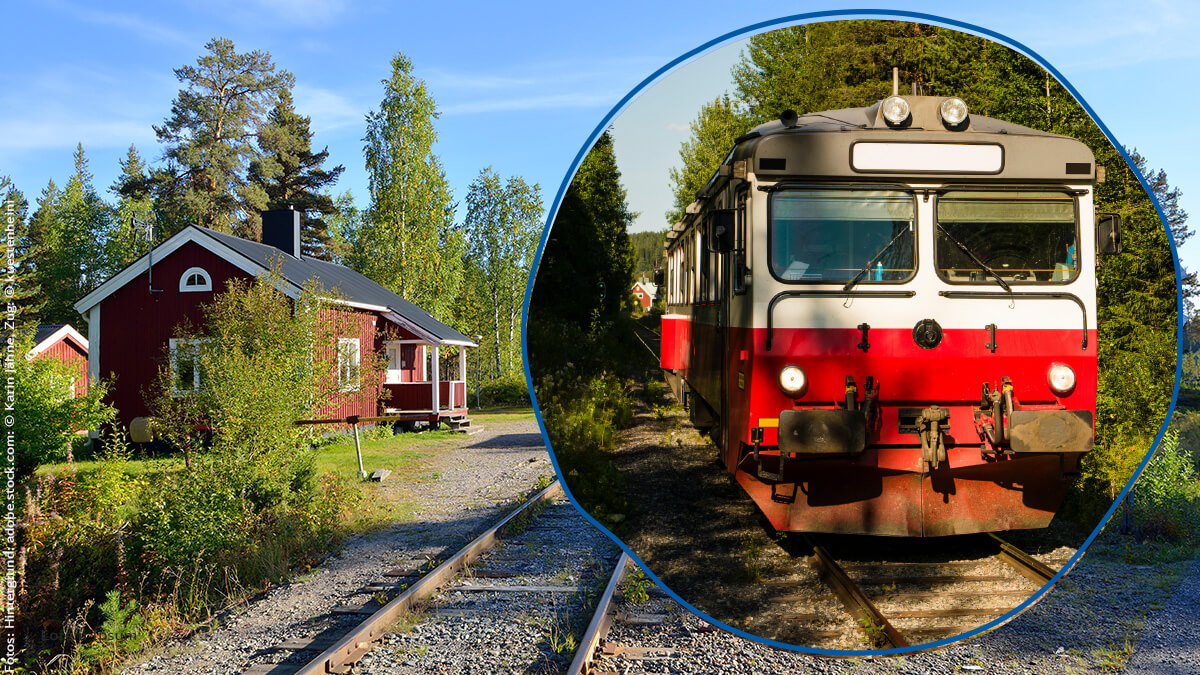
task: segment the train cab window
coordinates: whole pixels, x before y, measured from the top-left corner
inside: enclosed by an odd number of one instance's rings
[[[968,191],[949,191],[937,198],[936,216],[939,227],[935,241],[935,260],[939,276],[948,282],[992,285],[997,283],[991,272],[1010,283],[1051,284],[1069,283],[1078,276],[1080,268],[1080,250],[1074,197],[1066,192],[1029,192]]]
[[[912,277],[916,269],[914,221],[914,198],[911,193],[895,190],[797,190],[780,191],[772,195],[770,206],[770,251],[771,271],[776,278],[786,282],[838,283],[852,280],[868,265],[872,268],[862,275],[860,283],[904,281]]]

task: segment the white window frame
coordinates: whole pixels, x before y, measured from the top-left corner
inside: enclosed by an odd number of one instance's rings
[[[182,274],[179,281],[179,292],[195,292],[212,291],[212,286],[211,277],[207,271],[200,267],[191,267]],[[198,275],[203,279],[203,283],[199,285],[190,285],[186,282],[194,275]]]
[[[338,383],[340,391],[344,392],[357,391],[361,388],[361,342],[359,338],[338,338],[337,350]]]
[[[171,338],[169,342],[169,357],[171,372],[171,390],[172,396],[177,398],[194,394],[199,391],[201,380],[199,363],[193,361],[193,385],[191,389],[180,389],[176,388],[178,381],[178,367],[179,345],[190,345],[195,348],[193,359],[199,355],[199,346],[207,340],[193,339]]]

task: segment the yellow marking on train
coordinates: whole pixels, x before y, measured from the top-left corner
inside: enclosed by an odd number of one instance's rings
[[[744,391],[745,387],[745,374],[742,372],[738,372],[738,388]]]
[[[778,418],[759,418],[759,426],[765,428],[777,428],[779,424]]]

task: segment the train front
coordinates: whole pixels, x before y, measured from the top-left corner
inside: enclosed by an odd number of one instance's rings
[[[1096,382],[1094,162],[1091,152],[1077,141],[981,117],[947,125],[944,98],[904,97],[908,121],[892,124],[887,101],[862,111],[869,123],[856,127],[814,118],[770,124],[733,155],[746,163],[744,188],[732,179],[724,188],[743,197],[737,249],[715,264],[735,281],[711,318],[723,347],[722,403],[705,399],[722,422],[724,461],[778,530],[925,536],[1047,527],[1093,441]],[[700,311],[693,313],[692,335],[705,332]],[[695,347],[693,366],[706,359]]]

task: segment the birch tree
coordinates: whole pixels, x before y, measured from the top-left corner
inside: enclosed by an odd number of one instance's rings
[[[392,60],[392,75],[383,82],[385,93],[378,109],[367,113],[364,146],[370,203],[362,226],[351,244],[349,266],[438,317],[447,315],[451,307],[462,279],[464,238],[453,222],[454,204],[442,164],[432,148],[437,138],[434,123],[438,116],[436,104],[423,81],[413,75],[411,62],[400,52]]]
[[[516,328],[521,310],[528,275],[541,224],[543,208],[539,186],[526,183],[523,178],[514,176],[504,180],[489,166],[471,184],[466,198],[467,208],[465,232],[467,238],[466,255],[471,271],[482,280],[494,344],[494,376],[499,377],[514,370],[513,355],[520,350]],[[506,329],[507,339],[502,335]]]

